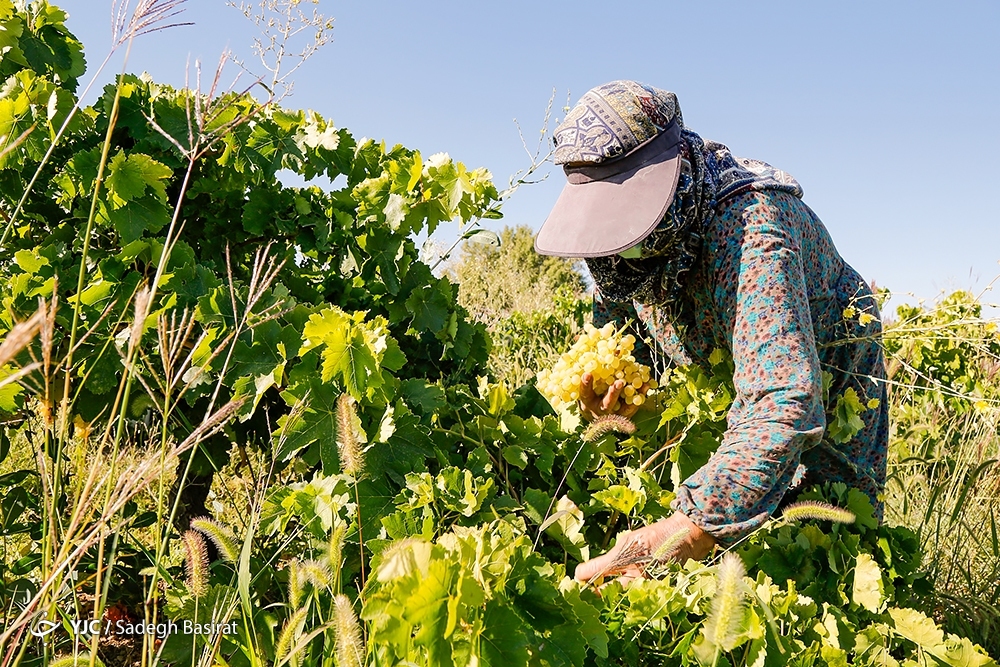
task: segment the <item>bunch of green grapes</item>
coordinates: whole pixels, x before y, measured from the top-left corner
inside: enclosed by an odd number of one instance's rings
[[[557,409],[567,404],[574,404],[580,399],[583,376],[589,372],[593,377],[593,391],[602,397],[616,380],[624,380],[625,388],[612,408],[612,412],[618,412],[626,405],[643,405],[646,391],[657,388],[657,381],[650,376],[650,368],[637,362],[632,353],[636,340],[634,336],[616,329],[612,322],[599,329],[588,323],[580,337],[567,352],[562,355],[552,368],[537,372],[536,386],[540,393]]]

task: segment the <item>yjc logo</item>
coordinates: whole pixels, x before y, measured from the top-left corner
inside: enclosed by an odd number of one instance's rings
[[[102,629],[100,620],[92,619],[75,619],[69,621],[74,635],[99,635]],[[31,634],[36,637],[46,637],[62,624],[45,619],[40,619],[30,629]]]
[[[45,637],[58,627],[61,624],[44,619],[39,619],[30,629],[31,634],[36,637]]]

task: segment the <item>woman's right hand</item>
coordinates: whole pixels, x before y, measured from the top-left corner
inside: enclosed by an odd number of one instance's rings
[[[624,390],[625,382],[619,379],[614,382],[603,396],[596,394],[593,388],[594,377],[592,373],[588,372],[582,376],[581,383],[580,398],[577,403],[581,414],[585,419],[592,421],[602,416],[612,414],[619,414],[624,417],[629,418],[637,412],[638,406],[630,404],[626,405],[622,402],[617,413],[613,408]]]

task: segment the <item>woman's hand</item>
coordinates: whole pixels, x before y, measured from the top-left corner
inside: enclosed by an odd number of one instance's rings
[[[589,582],[611,575],[616,575],[623,584],[644,575],[644,566],[668,539],[683,531],[683,535],[678,535],[676,545],[660,557],[681,562],[690,559],[700,560],[713,551],[716,540],[679,511],[669,517],[637,530],[620,533],[615,546],[606,553],[579,565],[575,571],[575,579],[582,582]]]
[[[580,394],[578,405],[581,414],[585,419],[592,421],[602,416],[610,414],[619,414],[627,419],[635,414],[639,406],[631,404],[622,404],[617,413],[613,409],[614,405],[620,398],[625,387],[625,382],[619,379],[614,382],[603,396],[597,395],[593,388],[594,379],[592,373],[588,372],[582,376]],[[649,387],[645,383],[639,391],[645,394]]]

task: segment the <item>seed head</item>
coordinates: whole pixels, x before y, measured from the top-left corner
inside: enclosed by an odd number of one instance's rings
[[[848,524],[855,523],[856,515],[849,510],[826,503],[817,501],[804,501],[789,505],[782,511],[782,517],[791,522],[798,522],[811,519]]]
[[[706,638],[717,650],[731,651],[737,645],[747,596],[747,587],[743,579],[746,573],[742,558],[731,552],[725,555],[716,569],[716,591],[712,601],[710,614],[704,627]]]
[[[229,529],[209,517],[200,517],[191,520],[191,528],[204,535],[214,543],[223,559],[228,562],[234,564],[239,560],[239,550],[235,537]]]
[[[596,440],[607,433],[613,432],[625,435],[631,435],[635,433],[636,427],[634,423],[621,415],[613,414],[602,416],[592,422],[582,433],[581,438],[584,442],[592,442]]]
[[[195,597],[203,597],[208,591],[209,583],[209,566],[206,543],[202,535],[194,530],[187,530],[182,537],[186,555],[186,567],[188,578],[188,586]]]
[[[335,599],[335,612],[337,663],[339,667],[362,667],[364,662],[365,650],[360,626],[349,598],[342,594],[338,594]]]
[[[310,607],[306,605],[299,609],[288,618],[279,636],[278,641],[275,646],[275,663],[279,662],[289,654],[297,637],[300,635]]]
[[[341,469],[346,473],[357,479],[363,474],[365,465],[364,457],[355,424],[357,418],[352,399],[348,394],[342,394],[337,401],[337,442],[341,465]]]

